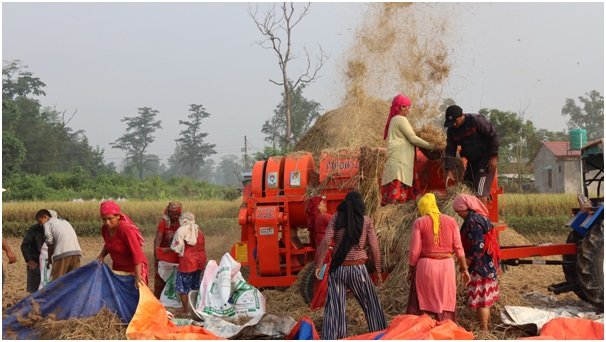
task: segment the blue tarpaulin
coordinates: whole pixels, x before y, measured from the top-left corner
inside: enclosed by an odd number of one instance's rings
[[[90,317],[96,315],[104,306],[116,313],[121,320],[126,323],[130,321],[136,310],[139,298],[139,292],[134,285],[134,276],[115,275],[106,264],[101,264],[96,260],[61,277],[42,289],[28,296],[4,312],[6,316],[3,320],[3,339],[11,338],[24,339],[37,339],[38,332],[28,327],[24,327],[19,324],[17,318],[26,317],[32,310],[32,301],[38,302],[40,309],[39,316],[46,317],[50,314],[54,314],[56,320],[64,320],[72,318]]]

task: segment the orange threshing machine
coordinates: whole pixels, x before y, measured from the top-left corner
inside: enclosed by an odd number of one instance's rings
[[[232,256],[248,269],[248,282],[256,287],[286,287],[294,284],[298,274],[308,263],[313,262],[315,248],[299,236],[300,231],[308,229],[305,206],[309,190],[314,189],[314,195],[325,195],[328,213],[335,213],[338,205],[349,191],[354,190],[357,182],[352,180],[358,176],[358,158],[348,150],[341,154],[321,154],[318,173],[313,157],[310,153],[302,153],[285,157],[279,156],[256,162],[253,167],[251,180],[243,187],[243,199],[238,218],[241,228],[241,241],[233,245],[231,251]],[[553,292],[557,293],[573,290],[583,299],[582,292],[578,288],[573,288],[576,272],[575,268],[579,238],[566,244],[550,245],[501,247],[501,263],[514,266],[524,264],[562,265],[569,283],[567,287],[562,284]],[[430,160],[421,151],[417,150],[414,170],[421,194],[427,192],[445,194],[444,174],[440,160]],[[506,223],[499,221],[498,198],[502,191],[495,176],[491,188],[491,200],[488,205],[489,217],[499,232],[506,229]],[[535,258],[553,255],[563,255],[563,260],[545,260]],[[306,280],[301,286],[306,287],[310,286]],[[603,183],[603,166],[601,166],[601,179]],[[604,217],[600,210],[594,214]],[[603,242],[603,222],[601,238]],[[600,301],[603,306],[603,294]],[[597,268],[603,268],[600,263]],[[603,292],[603,279],[601,286]]]
[[[284,157],[271,157],[267,160],[256,162],[253,167],[251,181],[244,185],[243,200],[238,219],[241,226],[241,241],[233,245],[231,255],[249,270],[248,282],[257,287],[281,287],[290,286],[297,278],[297,274],[309,263],[313,261],[315,250],[314,246],[299,237],[302,230],[308,229],[305,207],[308,191],[313,187],[316,191],[315,195],[323,195],[326,199],[328,212],[332,214],[348,192],[354,190],[357,183],[351,180],[358,175],[358,158],[348,150],[340,154],[321,154],[318,173],[312,154],[306,153]],[[445,185],[440,160],[428,160],[421,151],[417,151],[415,166],[415,171],[422,193],[428,192],[445,193]],[[490,210],[492,220],[498,221],[497,198],[496,194],[500,192],[495,179],[493,186],[494,200]]]

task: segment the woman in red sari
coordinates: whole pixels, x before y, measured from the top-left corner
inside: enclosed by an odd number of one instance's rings
[[[102,235],[105,243],[98,257],[97,258],[99,262],[103,262],[106,255],[109,254],[112,259],[112,270],[119,271],[133,274],[135,278],[135,287],[138,287],[140,282],[148,285],[148,262],[142,248],[144,240],[138,228],[130,218],[121,212],[120,206],[111,200],[100,203],[100,213],[103,224],[102,229]]]

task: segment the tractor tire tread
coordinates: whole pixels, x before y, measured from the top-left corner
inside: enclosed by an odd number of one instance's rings
[[[603,256],[604,250],[604,226],[603,221],[599,224],[595,224],[583,239],[577,253],[577,266],[578,280],[580,287],[588,301],[598,307],[603,308],[604,300]]]

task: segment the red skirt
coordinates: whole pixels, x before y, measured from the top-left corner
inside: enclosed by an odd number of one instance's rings
[[[384,206],[388,204],[401,203],[411,200],[415,200],[419,192],[413,187],[409,187],[396,179],[389,183],[381,186],[381,205]]]
[[[471,280],[466,289],[467,297],[467,303],[470,308],[489,307],[493,305],[499,298],[499,294],[498,281],[495,279],[484,278],[472,271],[471,276]]]

